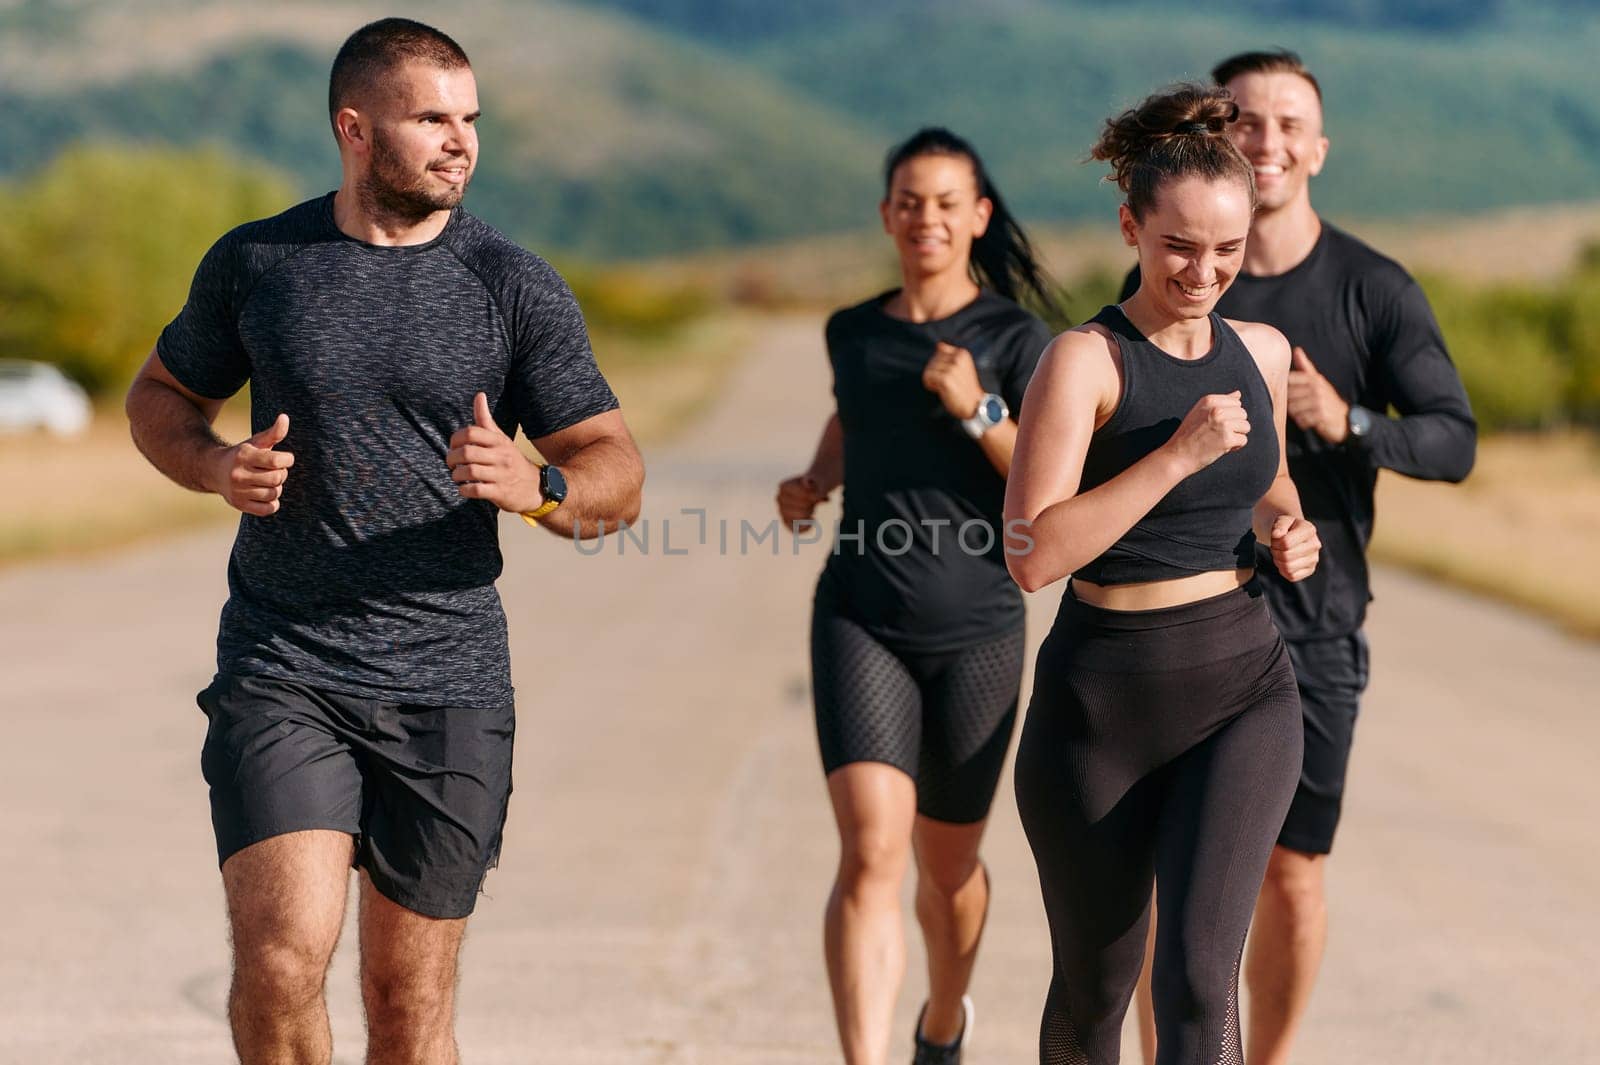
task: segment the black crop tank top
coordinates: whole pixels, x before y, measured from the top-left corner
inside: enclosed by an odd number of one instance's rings
[[[1218,313],[1210,314],[1213,342],[1210,352],[1196,359],[1180,359],[1163,351],[1141,334],[1117,305],[1105,308],[1091,320],[1107,328],[1116,339],[1122,358],[1122,395],[1115,413],[1092,437],[1084,462],[1080,492],[1086,492],[1112,479],[1167,442],[1196,403],[1204,396],[1239,391],[1251,427],[1246,445],[1181,481],[1107,551],[1076,571],[1075,576],[1095,584],[1114,585],[1176,578],[1209,571],[1254,567],[1255,561],[1252,511],[1277,474],[1279,457],[1270,391],[1252,355]]]

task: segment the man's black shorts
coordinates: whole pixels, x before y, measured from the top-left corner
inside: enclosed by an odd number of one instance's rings
[[[263,677],[219,675],[196,699],[210,720],[200,762],[210,793],[219,864],[250,844],[287,832],[318,828],[346,832],[357,838],[354,864],[366,870],[380,893],[407,908],[438,919],[470,915],[486,873],[497,861],[510,791],[514,720],[513,707],[482,709],[398,704],[321,691],[296,683]]]
[[[1298,682],[1304,725],[1304,762],[1300,781],[1278,841],[1281,845],[1307,854],[1329,854],[1340,816],[1346,774],[1360,699],[1369,679],[1368,645],[1363,634],[1359,632],[1334,639],[1286,641]]]

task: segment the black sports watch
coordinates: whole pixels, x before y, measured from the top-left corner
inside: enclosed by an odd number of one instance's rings
[[[540,490],[544,499],[557,505],[565,501],[568,491],[568,486],[563,472],[556,466],[547,464],[541,467],[540,480]]]
[[[1359,439],[1367,437],[1371,430],[1374,418],[1373,413],[1365,408],[1355,404],[1350,404],[1346,423],[1350,435]]]
[[[559,468],[553,465],[540,465],[539,486],[543,501],[539,507],[534,510],[520,513],[523,520],[530,525],[537,525],[539,520],[554,511],[565,500],[568,490],[567,482]]]

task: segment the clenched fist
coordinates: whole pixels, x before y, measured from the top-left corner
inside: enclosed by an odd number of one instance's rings
[[[450,436],[446,461],[461,498],[487,500],[503,510],[522,513],[537,509],[543,501],[539,486],[538,468],[517,449],[510,437],[503,432],[493,419],[485,393],[477,392],[474,398],[474,422]]]
[[[1223,455],[1244,447],[1251,427],[1238,390],[1225,394],[1204,395],[1185,417],[1174,434],[1164,446],[1181,458],[1190,475],[1205,468]]]
[[[1315,433],[1331,444],[1343,443],[1348,434],[1350,406],[1328,379],[1319,372],[1303,348],[1294,347],[1287,391],[1287,414],[1300,429]]]
[[[1285,579],[1292,582],[1303,580],[1315,571],[1320,557],[1320,540],[1313,524],[1307,520],[1289,515],[1279,515],[1275,520],[1271,531],[1270,550],[1276,568]]]
[[[966,419],[973,416],[985,394],[972,356],[968,350],[940,340],[936,345],[935,352],[925,366],[922,377],[924,387],[938,395],[946,410],[957,419]]]
[[[283,485],[294,462],[293,453],[273,449],[288,435],[289,421],[287,414],[280,413],[271,425],[243,442],[219,452],[209,478],[210,487],[233,507],[249,515],[267,517],[277,512]]]
[[[792,528],[798,523],[812,520],[816,506],[827,499],[827,494],[820,491],[819,485],[810,474],[804,474],[781,481],[777,492],[776,501],[781,520],[788,526]]]

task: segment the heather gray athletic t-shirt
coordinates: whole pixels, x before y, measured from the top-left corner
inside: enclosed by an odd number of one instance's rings
[[[501,571],[496,506],[460,497],[445,461],[450,436],[473,421],[473,394],[484,391],[501,430],[536,439],[618,406],[595,362],[580,311],[568,287],[548,264],[458,207],[439,237],[421,246],[385,247],[362,243],[337,230],[330,194],[230,232],[211,248],[197,270],[186,306],[160,336],[157,354],[176,379],[200,395],[222,399],[251,382],[252,427],[261,431],[282,411],[290,416],[289,436],[277,447],[295,455],[275,516],[242,516],[229,565],[230,596],[223,609],[218,640],[218,671],[279,677],[354,696],[436,706],[494,707],[512,702],[505,618],[493,583]]]

